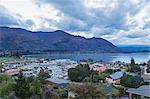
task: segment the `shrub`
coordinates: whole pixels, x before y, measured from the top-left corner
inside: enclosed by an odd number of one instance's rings
[[[133,88],[137,88],[141,86],[144,81],[143,78],[139,77],[139,76],[125,75],[121,78],[120,83],[121,85],[126,87]]]

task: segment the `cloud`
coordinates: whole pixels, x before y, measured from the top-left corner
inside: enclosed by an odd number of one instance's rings
[[[21,27],[35,31],[37,30],[40,31],[52,31],[57,29],[61,29],[75,35],[80,35],[88,38],[91,37],[102,37],[116,44],[146,44],[150,45],[147,37],[149,37],[150,31],[150,12],[150,1],[148,0],[24,0],[11,2],[7,2],[3,0],[0,4],[7,8],[8,12],[6,16],[2,15],[4,18],[9,16],[8,20],[2,24],[11,25],[17,25]],[[11,17],[14,20],[10,20],[10,16]]]
[[[6,26],[10,25],[8,26],[13,25],[18,25],[19,24],[17,20],[13,17],[5,7],[1,6],[0,7],[0,25],[2,26]]]
[[[28,27],[32,27],[33,24],[34,26],[34,22],[32,20],[28,19],[27,20],[23,19],[21,15],[17,14],[15,14],[11,12],[4,7],[0,5],[0,26],[6,26],[15,27],[19,27],[27,29],[31,29]]]
[[[26,24],[30,26],[34,25],[34,23],[31,19],[27,19],[29,20],[26,20]]]

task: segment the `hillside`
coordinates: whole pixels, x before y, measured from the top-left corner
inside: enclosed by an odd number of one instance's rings
[[[24,29],[18,28],[0,27],[0,50],[42,50],[57,50],[61,51],[62,50],[71,51],[90,52],[120,52],[120,49],[114,45],[110,42],[102,38],[83,38],[85,37],[71,35],[63,31],[59,30],[52,32],[32,32]]]

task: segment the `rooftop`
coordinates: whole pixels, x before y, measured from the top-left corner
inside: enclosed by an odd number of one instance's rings
[[[144,85],[138,88],[129,88],[126,92],[139,95],[143,96],[150,97],[150,85]]]
[[[56,84],[68,84],[69,82],[69,80],[61,79],[52,77],[45,80],[52,82]]]
[[[124,73],[123,71],[118,71],[120,72],[116,72],[113,74],[109,76],[113,79],[118,79],[122,77]]]

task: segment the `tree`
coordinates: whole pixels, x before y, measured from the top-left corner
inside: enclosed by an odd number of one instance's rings
[[[84,78],[80,77],[80,72],[75,68],[70,68],[68,71],[68,76],[71,81],[75,81],[78,82],[82,80]]]
[[[13,92],[14,86],[15,83],[13,79],[11,79],[11,77],[7,75],[3,74],[0,74],[0,97],[3,98],[8,98],[9,94]]]
[[[129,71],[132,72],[137,73],[135,72],[140,72],[141,70],[139,65],[135,64],[135,62],[133,58],[131,58],[131,63],[130,64]]]
[[[127,75],[126,74],[121,78],[120,83],[121,85],[125,87],[133,88],[137,88],[141,86],[144,81],[143,78],[139,77],[141,76],[137,76]]]
[[[77,98],[82,99],[106,99],[106,97],[104,93],[102,91],[99,86],[94,83],[88,83],[90,82],[86,83],[82,83],[81,85],[75,84],[71,84],[70,86],[71,92],[72,90],[75,94]]]
[[[38,75],[37,78],[40,82],[42,84],[44,84],[46,79],[51,77],[49,73],[43,70],[41,70]]]
[[[21,70],[17,76],[16,82],[14,90],[15,91],[15,95],[20,98],[29,98],[31,95],[30,87],[28,81],[27,83],[27,79],[23,76],[23,74]]]
[[[110,75],[114,73],[115,71],[112,69],[106,69],[104,73]]]
[[[70,68],[68,71],[68,76],[71,81],[75,81],[78,82],[82,81],[85,77],[89,77],[90,75],[90,69],[88,65],[80,65],[82,64],[79,65],[74,68]]]
[[[40,82],[35,78],[31,84],[30,91],[31,89],[32,95],[32,96],[36,96],[40,98],[42,97],[42,90]]]
[[[147,66],[147,72],[150,73],[150,61],[149,59]]]
[[[92,72],[90,76],[91,80],[91,81],[95,83],[95,82],[99,82],[99,74],[98,73],[94,71],[95,72]]]
[[[108,74],[103,73],[99,73],[99,79],[103,81],[103,84],[105,82],[107,75]]]
[[[86,82],[91,82],[91,78],[90,77],[86,77],[81,81]]]
[[[131,58],[131,65],[135,65],[135,61],[134,58]]]
[[[32,76],[28,77],[27,76],[27,81],[28,83],[32,83],[34,81],[34,77]]]

